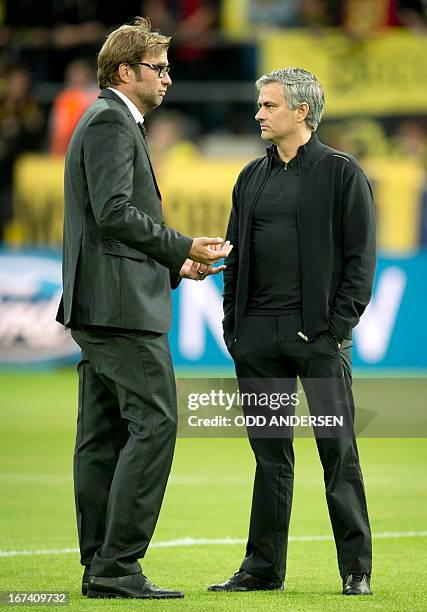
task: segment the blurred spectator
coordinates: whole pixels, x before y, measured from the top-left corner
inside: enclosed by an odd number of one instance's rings
[[[94,46],[105,34],[105,26],[99,19],[99,0],[84,3],[80,0],[45,0],[36,4],[31,0],[4,0],[4,19],[0,39],[7,48],[10,58],[24,62],[32,67],[34,80],[62,81],[64,77],[64,68],[75,56],[77,47],[81,55],[87,52],[93,57],[95,50]]]
[[[246,9],[248,23],[252,25],[273,28],[312,27],[324,26],[329,24],[329,0],[289,0],[285,2],[282,0],[247,0],[247,5]]]
[[[43,115],[38,105],[31,94],[31,73],[27,67],[17,65],[10,68],[7,73],[0,99],[0,173],[1,177],[0,188],[0,242],[4,237],[5,226],[12,216],[13,206],[13,174],[15,161],[21,153],[41,148],[44,123]]]
[[[393,144],[392,152],[398,155],[420,161],[427,169],[427,135],[426,126],[419,121],[407,119],[403,121],[399,124],[397,132],[392,140]]]
[[[427,33],[427,4],[426,0],[400,0],[398,8],[398,15],[400,24],[409,29],[423,33]]]
[[[328,8],[332,23],[342,27],[347,34],[357,39],[364,39],[369,38],[388,27],[402,26],[417,31],[426,32],[427,28],[426,21],[426,0],[327,0]]]
[[[171,161],[175,163],[189,162],[198,152],[198,148],[194,143],[198,130],[197,124],[191,119],[184,114],[176,111],[162,110],[152,119],[148,118],[148,122],[150,147],[150,154],[157,175],[161,176],[162,168],[163,163]]]
[[[177,87],[172,89],[170,103],[176,110],[185,110],[186,115],[195,118],[205,132],[209,132],[223,129],[227,122],[232,104],[207,97],[202,101],[197,97],[203,81],[241,81],[254,78],[255,66],[255,44],[241,45],[228,41],[220,31],[219,18],[220,0],[145,0],[142,14],[149,16],[154,27],[172,36],[172,43],[169,53],[172,79],[177,83]],[[174,100],[174,93],[178,93],[190,81],[197,81],[196,89],[187,85],[188,97],[183,104]],[[196,94],[193,100],[193,90]]]
[[[357,39],[364,39],[369,38],[384,28],[398,25],[397,6],[398,0],[332,0],[330,3],[330,10],[335,18],[334,23],[341,26],[348,35]]]
[[[341,120],[333,122],[329,121],[322,122],[319,130],[321,138],[328,139],[332,147],[342,151],[347,151],[357,159],[361,161],[367,158],[385,156],[388,152],[388,144],[386,134],[381,123],[373,118],[352,118],[345,120]]]
[[[0,53],[0,99],[2,99],[3,98],[7,87],[6,82],[7,82],[8,62],[5,54],[1,52]]]
[[[282,0],[248,0],[247,5],[247,16],[249,24],[257,26],[262,26],[274,28],[293,27],[301,26],[302,24],[300,0],[289,0],[285,2]]]
[[[154,27],[168,34],[173,36],[173,43],[170,50],[171,61],[174,65],[174,74],[187,80],[194,78],[203,78],[203,74],[208,75],[215,71],[217,66],[212,55],[212,49],[218,35],[220,0],[145,0],[144,5],[144,14],[148,15]]]
[[[65,87],[55,98],[53,104],[50,122],[50,150],[52,154],[61,155],[65,154],[73,131],[77,123],[84,112],[88,107],[96,98],[99,92],[96,75],[95,71],[90,63],[82,59],[78,59],[71,62],[67,67],[65,73]]]
[[[32,67],[34,80],[62,82],[64,78],[64,67],[77,56],[93,58],[109,28],[123,22],[129,21],[135,16],[141,13],[142,0],[122,0],[116,5],[109,5],[101,0],[47,0],[37,3],[32,0],[0,0],[0,47],[6,47],[11,58],[25,62]]]
[[[301,14],[303,22],[306,27],[314,28],[325,27],[332,24],[332,19],[330,13],[329,0],[300,0]]]

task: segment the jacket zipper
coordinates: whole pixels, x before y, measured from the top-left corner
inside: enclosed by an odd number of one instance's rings
[[[301,181],[299,177],[299,184],[297,192],[296,213],[297,239],[298,243],[299,263],[300,282],[301,290],[301,312],[302,326],[303,330],[296,333],[306,342],[309,343],[309,337],[305,333],[304,310],[303,288],[302,273],[301,267],[302,267],[301,247],[300,242],[300,234],[299,221],[300,223],[299,212],[300,214],[299,208],[300,200],[299,196]],[[298,176],[301,177],[301,170]]]
[[[248,233],[250,237],[250,232],[251,222],[253,211],[256,203],[269,177],[271,169],[272,159],[272,154],[271,152],[268,161],[268,165],[267,172],[266,176],[264,180],[256,194],[251,204],[249,211]],[[237,339],[237,335],[238,329],[236,329],[236,334],[232,342],[232,344],[236,343]]]

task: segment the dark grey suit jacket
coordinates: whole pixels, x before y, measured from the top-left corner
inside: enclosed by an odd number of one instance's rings
[[[192,239],[166,226],[162,218],[161,198],[150,162],[146,143],[133,117],[124,102],[110,90],[101,90],[100,97],[84,114],[75,130],[68,149],[65,165],[63,267],[63,295],[56,319],[67,326],[96,325],[167,333],[171,323],[171,285],[178,284],[178,273],[189,252]]]

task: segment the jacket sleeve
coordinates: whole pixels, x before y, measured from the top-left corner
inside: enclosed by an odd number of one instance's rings
[[[224,314],[223,323],[224,339],[227,346],[232,342],[235,323],[235,310],[239,261],[239,237],[238,214],[238,182],[233,189],[232,204],[232,208],[227,228],[226,239],[230,241],[233,246],[232,250],[226,261],[227,268],[223,272],[224,279],[223,304]]]
[[[144,203],[138,201],[138,194],[133,194],[134,150],[135,145],[132,132],[121,114],[110,109],[106,109],[97,114],[86,128],[83,141],[84,161],[91,204],[96,222],[106,234],[147,255],[168,268],[177,276],[187,256],[192,243],[192,239],[163,224],[156,224],[149,215],[143,213]]]
[[[172,272],[172,270],[169,271],[170,275],[170,279],[171,289],[176,289],[179,285],[182,279],[182,277],[178,274],[176,272]]]
[[[353,166],[350,174],[344,184],[342,200],[342,246],[343,269],[341,280],[332,305],[330,317],[330,332],[340,341],[351,336],[351,330],[355,327],[369,302],[371,297],[376,261],[376,241],[375,218],[372,189],[362,170]]]

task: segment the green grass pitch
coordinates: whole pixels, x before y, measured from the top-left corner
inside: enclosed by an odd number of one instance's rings
[[[184,589],[185,600],[174,601],[87,600],[80,593],[81,571],[77,552],[4,556],[5,551],[59,550],[77,547],[71,474],[76,410],[76,376],[74,371],[14,374],[0,374],[0,591],[69,591],[70,597],[69,610],[74,612],[119,610],[223,611],[274,610],[307,611],[378,610],[406,612],[427,609],[427,480],[426,475],[427,441],[423,439],[360,439],[359,446],[373,531],[383,536],[374,539],[373,597],[342,597],[334,546],[331,540],[298,540],[298,536],[332,535],[323,492],[321,468],[312,439],[296,439],[296,481],[290,533],[294,539],[289,543],[288,568],[285,593],[209,594],[205,588],[211,583],[224,580],[237,570],[244,551],[244,544],[199,544],[150,548],[143,562],[144,572],[158,585]],[[254,463],[247,441],[243,439],[179,439],[171,477],[153,542],[163,542],[185,538],[208,539],[245,538],[248,524]],[[45,606],[19,606],[21,610],[49,609]],[[393,532],[394,536],[384,537],[385,532]]]

